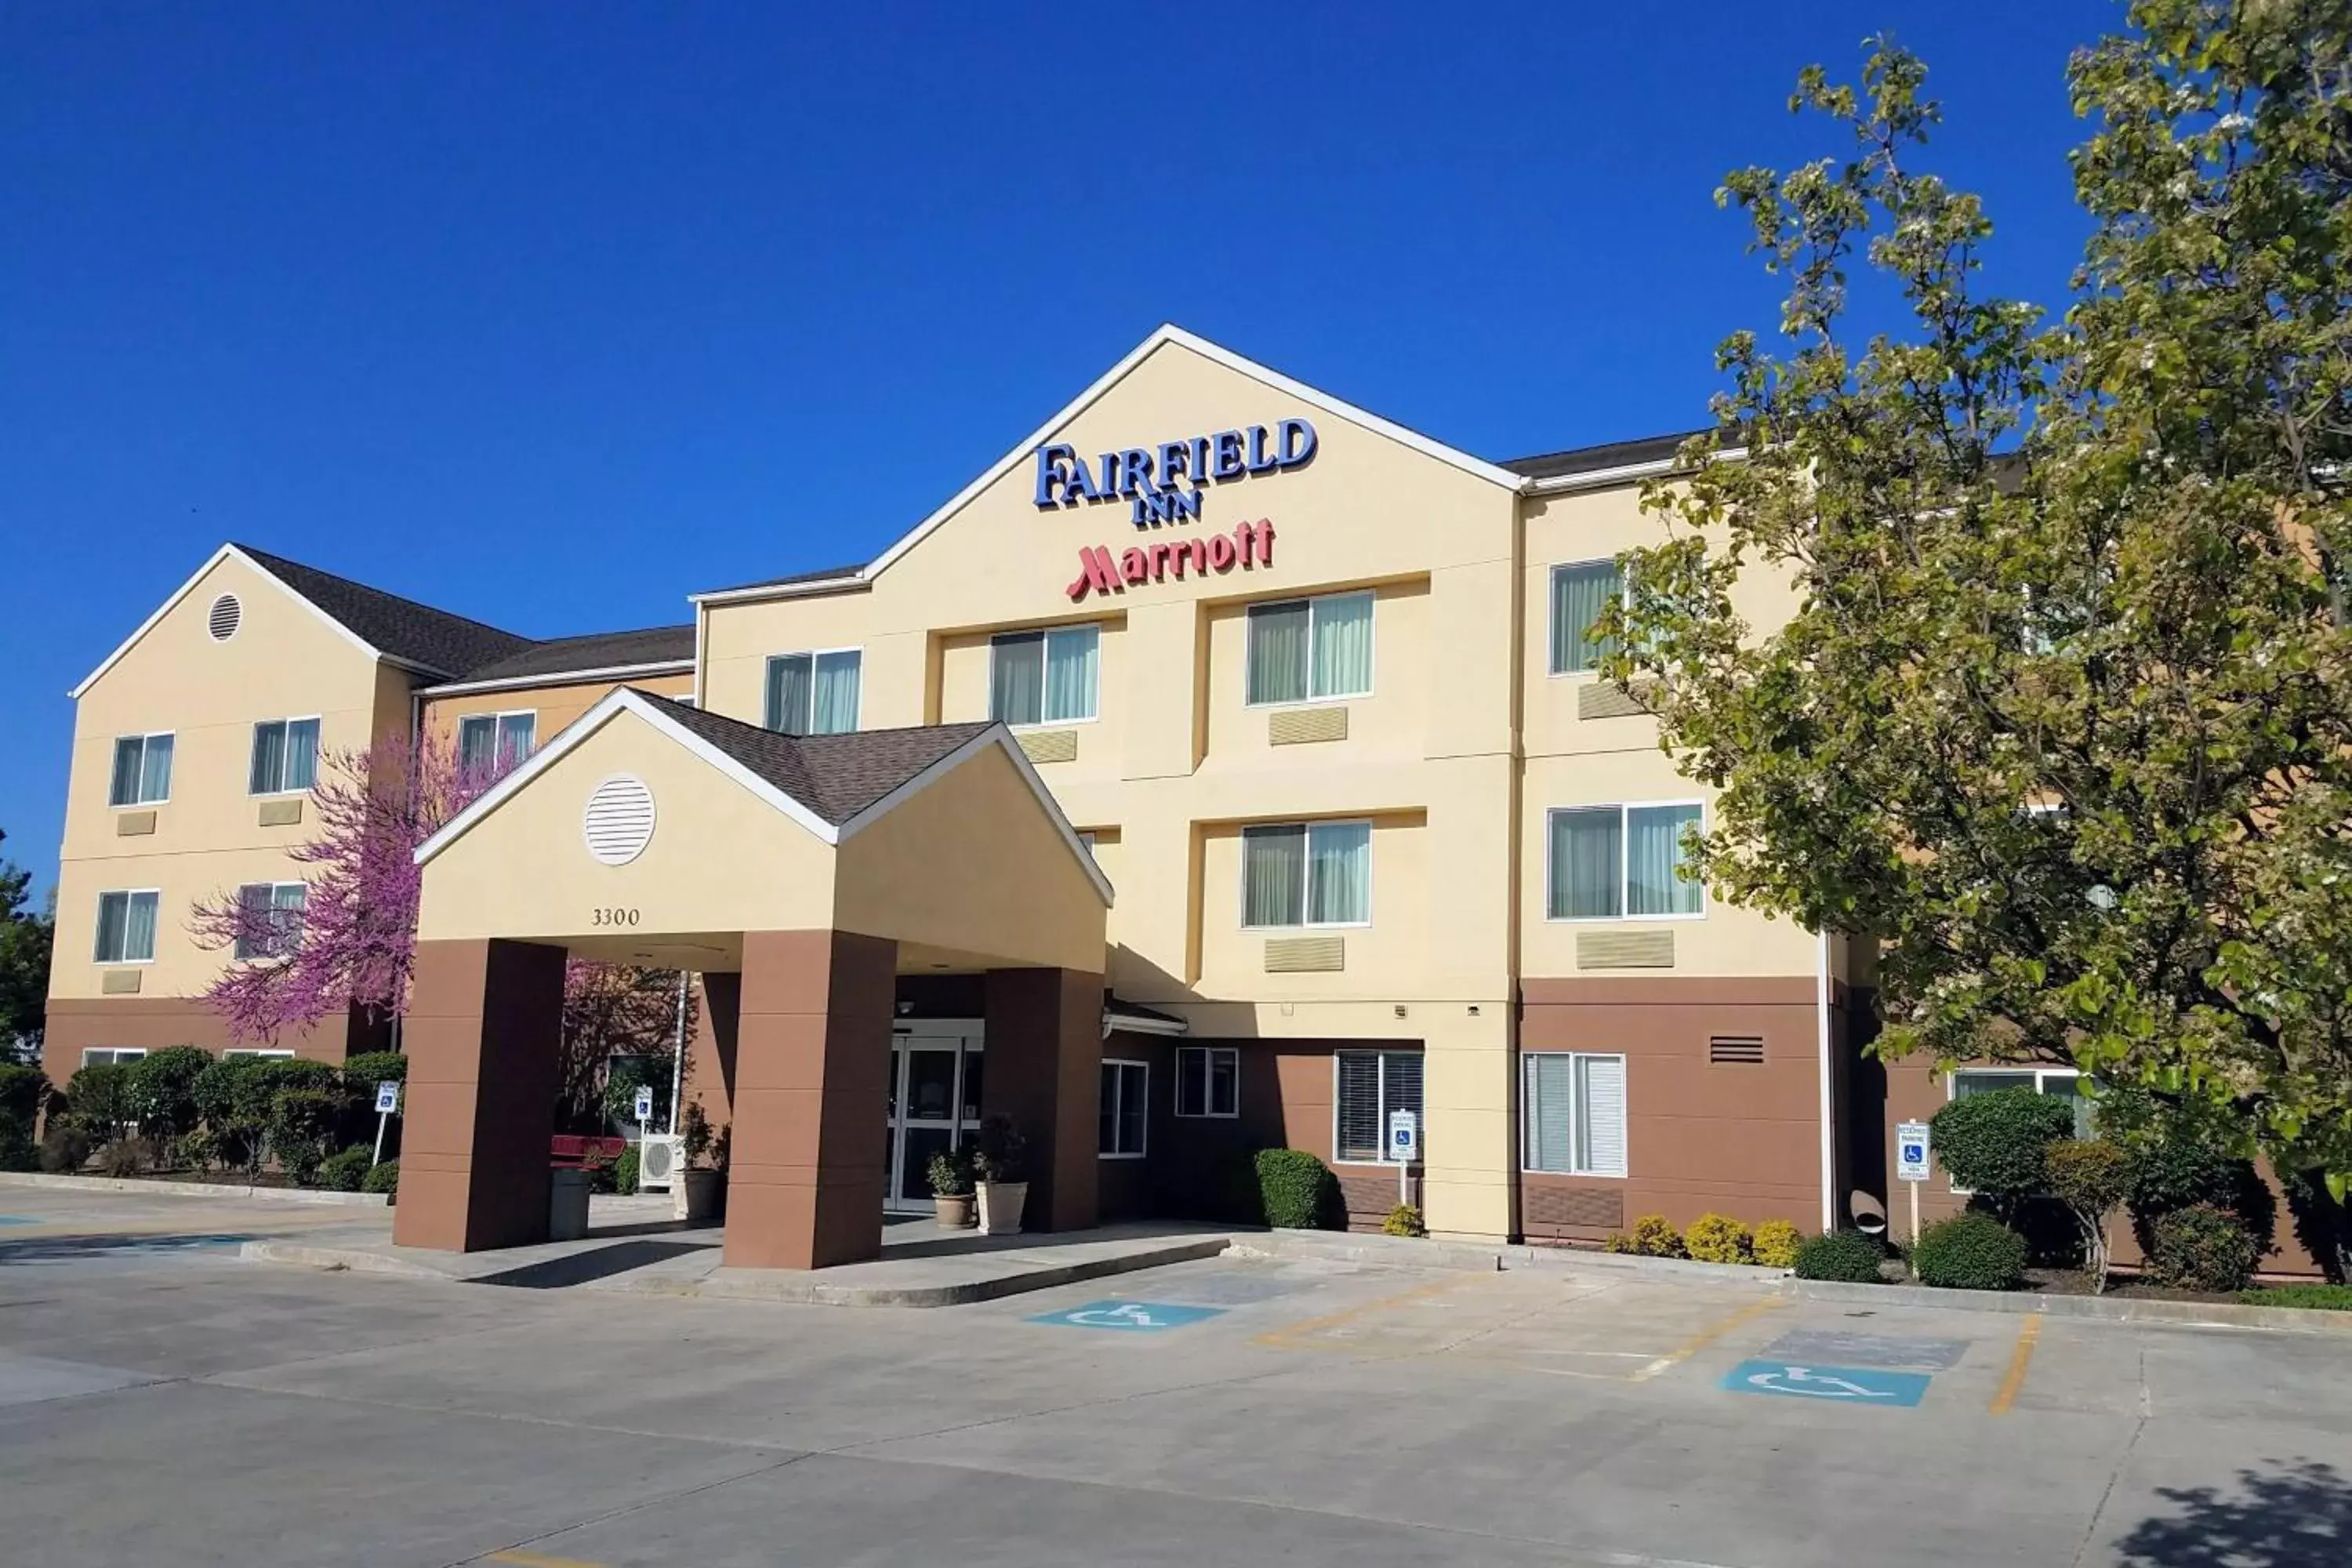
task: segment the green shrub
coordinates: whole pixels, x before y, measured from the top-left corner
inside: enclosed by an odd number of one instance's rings
[[[38,1152],[26,1131],[12,1119],[0,1117],[0,1172],[29,1172],[38,1169]]]
[[[212,1054],[194,1045],[180,1045],[155,1050],[128,1065],[125,1084],[126,1102],[132,1119],[138,1121],[142,1135],[162,1139],[173,1139],[197,1126],[200,1118],[193,1089],[196,1079],[214,1061]]]
[[[1384,1234],[1396,1237],[1425,1237],[1427,1233],[1420,1210],[1414,1205],[1400,1204],[1392,1208],[1383,1222],[1382,1229]]]
[[[2135,1146],[2126,1206],[2143,1254],[2154,1253],[2157,1224],[2168,1214],[2203,1204],[2233,1215],[2254,1242],[2258,1255],[2267,1248],[2276,1226],[2276,1200],[2250,1161],[2229,1152],[2210,1130],[2165,1130]]]
[[[2237,1292],[2250,1285],[2259,1258],[2259,1247],[2242,1220],[2231,1211],[2211,1204],[2198,1204],[2165,1214],[2153,1223],[2149,1267],[2158,1281],[2179,1289],[2214,1292]]]
[[[48,1094],[48,1082],[38,1067],[16,1064],[0,1064],[0,1123],[15,1121],[28,1134]]]
[[[1608,1237],[1603,1244],[1603,1252],[1623,1255],[1638,1255],[1640,1248],[1633,1237],[1625,1232],[1616,1232]]]
[[[633,1143],[619,1155],[613,1167],[613,1190],[622,1195],[634,1195],[639,1191],[641,1165],[641,1149]]]
[[[979,1180],[995,1184],[1023,1183],[1027,1180],[1028,1142],[1011,1117],[1002,1115],[984,1117],[973,1142],[975,1168]],[[690,1166],[698,1163],[697,1118],[688,1116],[682,1142]],[[707,1122],[702,1121],[702,1141],[708,1146]]]
[[[1803,1237],[1795,1225],[1784,1220],[1768,1220],[1756,1226],[1752,1240],[1753,1259],[1757,1264],[1775,1268],[1789,1268],[1795,1265]]]
[[[2102,1138],[2053,1143],[2044,1153],[2049,1194],[2066,1209],[2074,1221],[2085,1269],[2092,1276],[2094,1294],[2105,1291],[2108,1268],[2107,1223],[2128,1195],[2135,1161],[2124,1147]]]
[[[1843,1230],[1804,1237],[1796,1249],[1792,1267],[1798,1279],[1857,1283],[1883,1283],[1880,1267],[1886,1256],[1884,1245],[1876,1238],[1856,1231]]]
[[[1268,1226],[1286,1228],[1346,1229],[1346,1211],[1337,1178],[1320,1160],[1309,1152],[1292,1149],[1270,1149],[1258,1152],[1255,1163],[1263,1207]]]
[[[71,1114],[101,1141],[110,1141],[133,1118],[129,1091],[129,1068],[127,1065],[100,1064],[80,1068],[68,1081],[68,1098]]]
[[[317,1169],[318,1184],[327,1189],[342,1192],[359,1192],[373,1164],[373,1151],[366,1145],[353,1144],[323,1160]]]
[[[209,1173],[221,1162],[221,1140],[208,1129],[200,1126],[183,1134],[173,1141],[171,1154],[172,1163]]]
[[[97,1153],[98,1171],[103,1176],[120,1178],[135,1176],[151,1168],[154,1163],[154,1149],[146,1139],[127,1136],[111,1139],[100,1147]]]
[[[1664,1258],[1681,1258],[1685,1256],[1684,1240],[1679,1231],[1660,1214],[1638,1216],[1630,1234],[1631,1250],[1638,1255]]]
[[[45,1131],[37,1157],[40,1171],[51,1173],[74,1173],[84,1168],[90,1155],[92,1141],[86,1128],[75,1121],[52,1117]]]
[[[405,1054],[396,1051],[374,1051],[355,1054],[347,1058],[341,1066],[341,1074],[347,1084],[372,1106],[376,1084],[385,1081],[404,1082],[407,1064]]]
[[[2352,1311],[2352,1285],[2310,1282],[2302,1282],[2266,1288],[2244,1289],[2240,1292],[2239,1300],[2248,1304],[2322,1310]]]
[[[1715,1263],[1743,1264],[1752,1260],[1753,1237],[1746,1224],[1720,1214],[1708,1213],[1689,1226],[1684,1238],[1685,1250],[1690,1258]]]
[[[268,1060],[252,1057],[224,1057],[213,1062],[195,1078],[191,1091],[203,1124],[217,1141],[222,1164],[257,1169],[268,1127],[272,1084],[265,1069]]]
[[[1987,1213],[1969,1212],[1936,1222],[1924,1229],[1911,1251],[1911,1264],[1922,1284],[1946,1289],[2005,1291],[2021,1283],[2029,1252],[2025,1238]]]
[[[399,1175],[399,1163],[397,1159],[375,1163],[366,1173],[362,1184],[362,1190],[368,1193],[393,1194],[396,1194]]]
[[[974,1176],[970,1146],[961,1145],[953,1149],[938,1151],[928,1163],[927,1173],[931,1192],[935,1197],[951,1197],[969,1196],[973,1193]]]
[[[311,1185],[327,1154],[327,1142],[335,1131],[343,1105],[342,1097],[328,1088],[298,1086],[279,1089],[272,1099],[267,1127],[270,1152],[289,1179],[299,1185]]]
[[[2051,1146],[2074,1135],[2073,1102],[2021,1086],[1956,1099],[1938,1110],[1930,1120],[1935,1152],[1955,1186],[1970,1190],[2007,1219],[2013,1219],[2024,1201],[2046,1190],[2046,1154]]]

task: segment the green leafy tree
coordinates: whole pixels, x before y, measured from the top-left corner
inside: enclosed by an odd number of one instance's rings
[[[44,1036],[46,1004],[55,927],[53,896],[48,908],[37,912],[29,906],[30,872],[0,859],[0,1061],[37,1062]]]
[[[2039,1094],[2031,1087],[2016,1087],[1953,1100],[1938,1110],[1930,1120],[1935,1152],[1954,1185],[1969,1190],[2009,1224],[2017,1225],[2026,1202],[2049,1191],[2049,1153],[2053,1145],[2074,1135],[2074,1110],[2066,1100]]]
[[[2217,1117],[2284,1172],[2317,1171],[2340,1204],[2352,1169],[2352,636],[2345,625],[2352,547],[2352,7],[2343,0],[2138,0],[2123,32],[2074,53],[2066,78],[2089,132],[2072,163],[2091,233],[2061,316],[1987,291],[1979,271],[1994,231],[1981,202],[1918,165],[1938,114],[1916,57],[1875,40],[1856,89],[1809,68],[1791,102],[1842,127],[1848,150],[1785,173],[1754,167],[1728,175],[1719,197],[1752,220],[1755,248],[1789,286],[1777,353],[1746,331],[1725,342],[1718,430],[1686,448],[1687,471],[1644,496],[1668,523],[1666,543],[1628,556],[1629,601],[1603,615],[1607,672],[1640,694],[1685,772],[1721,791],[1695,864],[1722,898],[1882,944],[1880,1055],[2060,1062]],[[1848,321],[1862,295],[1904,326],[1861,342]],[[1788,613],[1745,620],[1781,584]]]
[[[161,1139],[178,1139],[193,1130],[201,1119],[194,1090],[196,1080],[214,1062],[213,1055],[197,1046],[184,1045],[158,1049],[127,1065],[125,1090],[132,1117],[139,1122],[142,1134]]]
[[[2094,1294],[2104,1294],[2109,1269],[2108,1222],[2129,1196],[2135,1169],[2130,1152],[2119,1144],[2102,1139],[2055,1142],[2045,1150],[2046,1184],[2050,1194],[2064,1205],[2074,1219],[2084,1245],[2085,1269],[2092,1276]]]

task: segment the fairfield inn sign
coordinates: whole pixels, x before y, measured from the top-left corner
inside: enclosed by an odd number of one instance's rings
[[[1070,445],[1056,443],[1037,448],[1034,500],[1041,510],[1121,499],[1130,503],[1130,520],[1139,529],[1199,521],[1202,493],[1209,486],[1303,467],[1314,458],[1318,440],[1310,421],[1286,417],[1272,426],[1255,426],[1100,454],[1092,468]],[[1108,595],[1129,585],[1227,571],[1272,563],[1275,530],[1271,521],[1242,521],[1232,530],[1126,548],[1116,559],[1107,546],[1080,547],[1080,573],[1066,590],[1074,602],[1090,592]]]

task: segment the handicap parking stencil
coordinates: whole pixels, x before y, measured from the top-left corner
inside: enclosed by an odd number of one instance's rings
[[[1225,1309],[1111,1300],[1091,1302],[1083,1306],[1034,1316],[1025,1320],[1033,1323],[1131,1332],[1155,1332],[1179,1328],[1223,1314]]]
[[[1918,1405],[1932,1379],[1931,1374],[1861,1368],[1801,1365],[1780,1361],[1752,1360],[1741,1363],[1722,1379],[1719,1387],[1734,1393],[1770,1394],[1857,1405],[1907,1407]]]

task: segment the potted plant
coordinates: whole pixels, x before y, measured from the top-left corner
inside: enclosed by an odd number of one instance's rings
[[[683,1221],[711,1219],[718,1215],[724,1173],[724,1135],[716,1135],[700,1104],[689,1101],[681,1116],[680,1151],[685,1163],[672,1184],[674,1218]]]
[[[984,1235],[1020,1234],[1027,1184],[1026,1140],[1010,1118],[998,1114],[985,1119],[978,1131],[974,1149],[980,1232]]]
[[[937,1152],[929,1162],[928,1172],[935,1200],[937,1222],[940,1228],[960,1229],[974,1224],[974,1175],[971,1151],[967,1147]]]

